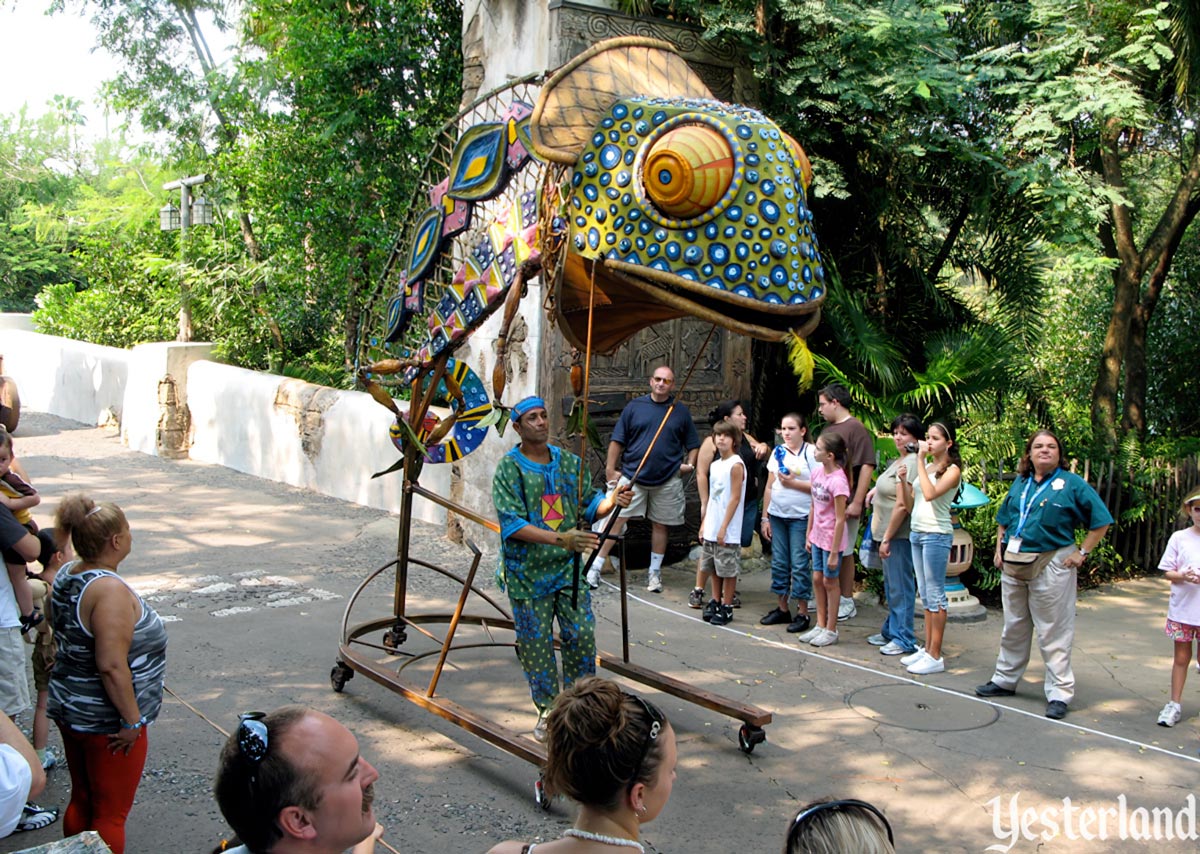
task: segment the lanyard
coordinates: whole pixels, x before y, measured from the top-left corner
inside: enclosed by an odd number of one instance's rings
[[[1039,497],[1048,487],[1061,468],[1057,467],[1046,479],[1027,502],[1028,493],[1034,479],[1031,474],[1023,490],[1019,505],[1019,519],[1017,528],[1013,536],[1019,538],[1028,518],[1031,509]]]

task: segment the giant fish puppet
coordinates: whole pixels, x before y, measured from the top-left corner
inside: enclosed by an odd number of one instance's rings
[[[811,167],[801,146],[758,110],[716,101],[701,79],[667,42],[630,36],[599,43],[548,77],[533,105],[514,97],[496,111],[496,119],[469,125],[459,134],[444,177],[427,191],[429,204],[393,252],[402,262],[386,312],[383,334],[365,340],[359,374],[380,403],[392,403],[378,384],[397,374],[417,391],[432,381],[431,365],[439,364],[437,394],[452,403],[453,416],[440,424],[423,411],[420,422],[409,426],[398,412],[392,438],[401,449],[415,437],[429,462],[452,461],[478,446],[495,417],[483,384],[470,368],[450,355],[495,311],[505,308],[498,344],[501,353],[526,280],[541,274],[552,314],[571,345],[608,353],[649,324],[694,315],[736,333],[799,346],[819,321],[827,281],[808,203]],[[504,372],[498,365],[492,384],[497,399],[503,394]]]

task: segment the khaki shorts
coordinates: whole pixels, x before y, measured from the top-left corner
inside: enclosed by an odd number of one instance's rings
[[[680,477],[674,476],[664,483],[656,486],[634,485],[632,503],[620,513],[623,518],[647,518],[652,522],[670,526],[683,525],[685,516],[685,498],[683,481]],[[630,482],[629,478],[622,476],[619,481],[619,486]]]
[[[30,709],[31,701],[26,663],[26,645],[23,640],[18,627],[0,628],[0,711],[11,717]]]
[[[861,522],[861,517],[847,517],[845,527],[846,534],[845,535],[848,548],[843,557],[847,555],[854,555],[857,550],[857,540]]]
[[[714,572],[720,578],[737,578],[740,573],[740,544],[734,544],[722,545],[712,541],[704,541],[697,567],[700,572]]]
[[[38,641],[34,646],[32,657],[32,666],[35,692],[48,691],[49,678],[54,665],[57,649],[56,642],[51,634],[49,641],[42,641],[40,635]]]

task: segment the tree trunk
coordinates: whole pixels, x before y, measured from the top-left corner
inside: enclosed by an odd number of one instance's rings
[[[1106,449],[1114,449],[1118,441],[1119,404],[1118,393],[1129,334],[1130,322],[1139,293],[1140,279],[1137,269],[1130,269],[1131,265],[1122,262],[1113,273],[1114,290],[1113,301],[1096,381],[1093,389],[1091,415],[1094,442]]]

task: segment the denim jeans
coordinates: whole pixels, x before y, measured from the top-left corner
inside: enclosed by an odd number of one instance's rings
[[[895,539],[890,541],[890,556],[882,559],[888,613],[882,625],[881,633],[884,637],[909,651],[916,650],[917,642],[913,629],[916,588],[912,550],[908,539]]]
[[[808,518],[785,518],[770,514],[772,540],[771,563],[771,592],[778,596],[788,595],[792,599],[806,601],[813,598],[812,581],[810,570],[810,557],[807,546],[807,532]]]
[[[927,611],[947,611],[948,602],[945,591],[946,573],[953,535],[940,533],[920,533],[910,532],[911,550],[918,590]]]
[[[746,548],[751,546],[753,542],[753,536],[759,521],[759,500],[756,499],[744,506],[743,513],[741,536],[741,547]]]
[[[811,567],[814,575],[819,573],[828,578],[839,578],[841,559],[830,564],[831,551],[827,550],[815,545],[810,545]]]

